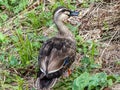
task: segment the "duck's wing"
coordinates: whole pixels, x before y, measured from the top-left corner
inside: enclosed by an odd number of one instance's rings
[[[49,40],[44,43],[40,51],[40,53],[38,59],[40,67],[40,69],[43,73],[48,74],[53,73],[61,69],[62,68],[66,68],[70,66],[74,60],[75,59],[76,47],[75,42],[73,42],[69,40],[61,38],[53,38]]]

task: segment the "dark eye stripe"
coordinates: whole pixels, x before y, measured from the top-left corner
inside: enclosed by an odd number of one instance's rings
[[[65,12],[66,11],[70,12],[71,11],[65,8],[65,7],[58,7],[57,9],[55,9],[55,11],[54,11],[53,16],[55,13],[60,10],[60,12]],[[61,10],[60,10],[61,9]]]
[[[64,9],[60,12],[65,12],[66,11],[70,12],[70,10]]]

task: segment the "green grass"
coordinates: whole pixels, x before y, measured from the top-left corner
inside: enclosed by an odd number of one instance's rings
[[[37,68],[37,59],[39,50],[43,42],[50,37],[52,36],[48,34],[48,37],[43,35],[44,29],[47,29],[54,25],[53,21],[52,20],[52,13],[56,7],[60,6],[64,6],[71,9],[75,10],[77,8],[76,5],[76,1],[74,0],[63,0],[55,1],[54,4],[50,3],[46,6],[45,7],[42,1],[36,8],[29,11],[28,12],[27,8],[29,4],[29,0],[0,0],[0,27],[4,28],[0,33],[0,90],[5,90],[9,88],[9,90],[29,90],[29,81],[27,84],[26,75],[24,77],[24,73],[26,73],[26,68],[28,71],[32,68],[29,67],[34,67],[31,69],[35,71],[33,72],[36,72]],[[76,87],[80,89],[77,90],[83,90],[81,89],[79,88],[86,88],[87,87],[91,90],[90,88],[96,88],[100,86],[99,88],[103,88],[104,84],[106,86],[110,86],[115,82],[120,82],[120,77],[114,76],[109,76],[105,73],[104,73],[92,74],[92,70],[102,67],[95,62],[95,57],[99,54],[97,48],[99,46],[98,42],[96,42],[92,40],[85,41],[82,37],[78,35],[78,29],[79,25],[75,26],[68,24],[68,27],[73,29],[71,30],[74,34],[77,42],[77,53],[82,53],[83,57],[80,62],[80,66],[76,66],[76,67],[73,73],[70,77],[64,78],[63,78],[55,85],[54,89],[57,90],[62,90],[60,89],[68,90],[72,90],[70,89],[76,90]],[[88,7],[90,2],[98,1],[96,0],[90,0],[86,1],[85,0],[81,7]],[[105,77],[103,79],[103,84],[100,84],[96,85],[96,80],[100,80],[98,76],[102,76],[104,74]],[[91,79],[93,81],[89,86],[85,77],[83,77],[85,73],[89,79],[89,83]],[[30,73],[29,72],[28,77],[35,78],[36,78],[36,73]],[[81,78],[85,80],[84,84],[80,82]],[[82,87],[77,86],[77,82],[82,86]],[[105,28],[107,28],[107,26],[105,23]],[[108,79],[108,78],[112,78],[113,79]],[[52,33],[53,35],[56,33]],[[95,80],[93,79],[95,76]],[[34,90],[34,88],[31,89]]]

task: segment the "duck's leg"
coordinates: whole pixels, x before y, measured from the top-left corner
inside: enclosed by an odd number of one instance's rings
[[[72,74],[72,70],[70,69],[68,69],[68,75],[70,76]]]

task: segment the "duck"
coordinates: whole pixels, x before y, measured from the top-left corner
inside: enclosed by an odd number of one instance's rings
[[[37,90],[49,90],[53,87],[60,76],[62,76],[70,67],[75,60],[76,52],[76,42],[75,37],[71,31],[68,28],[65,24],[65,21],[69,19],[70,17],[74,16],[78,16],[79,14],[79,12],[77,11],[73,11],[68,9],[64,7],[59,7],[55,9],[53,13],[53,20],[58,30],[58,34],[53,37],[45,41],[42,46],[39,52],[38,59],[38,65],[39,71],[38,69],[36,83]]]

